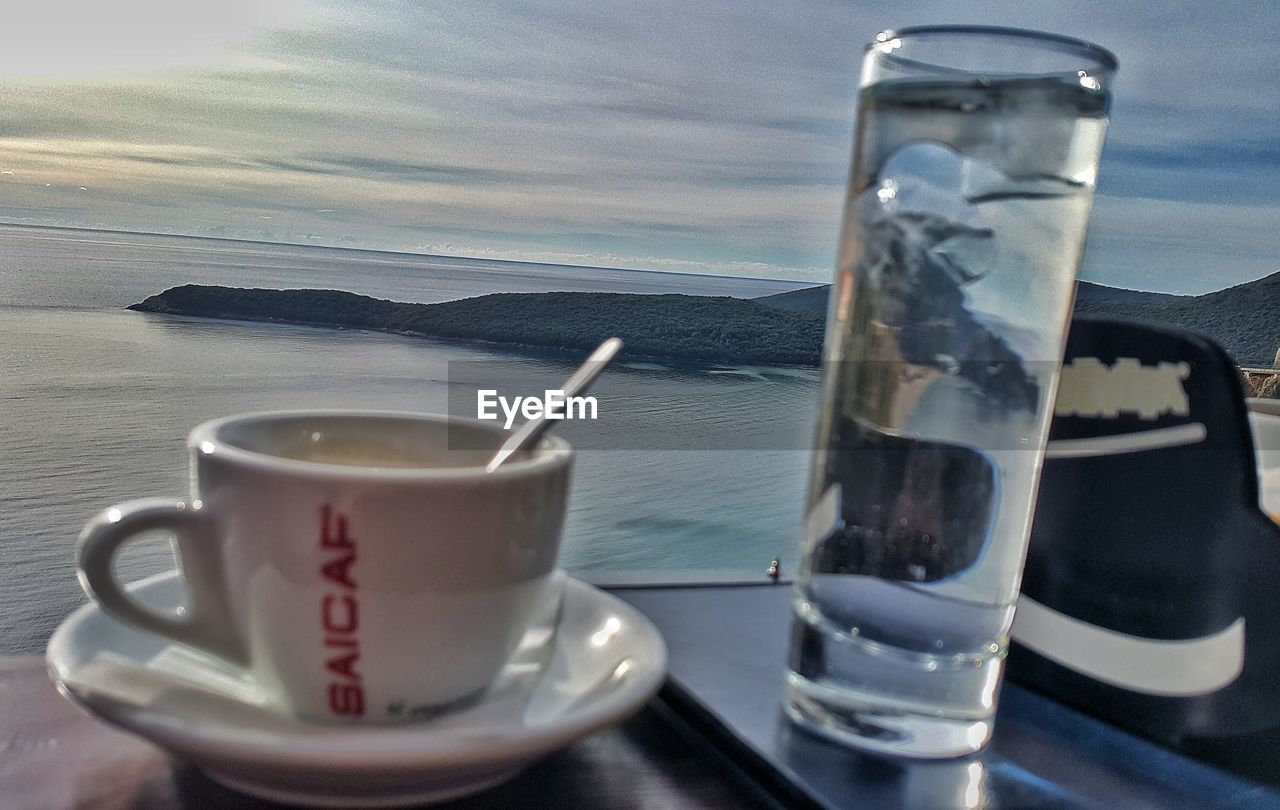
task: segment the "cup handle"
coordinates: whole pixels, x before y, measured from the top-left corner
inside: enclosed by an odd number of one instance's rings
[[[249,658],[243,642],[234,629],[220,548],[212,519],[197,503],[156,498],[129,501],[99,513],[86,525],[79,538],[77,560],[79,580],[86,593],[114,618],[143,630],[214,655],[239,666],[246,666]],[[187,608],[166,614],[146,606],[130,595],[114,575],[114,559],[119,549],[143,532],[165,530],[175,535],[180,565],[190,594]]]

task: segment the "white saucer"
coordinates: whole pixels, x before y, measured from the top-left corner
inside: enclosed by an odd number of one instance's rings
[[[77,610],[55,631],[48,648],[49,669],[61,692],[106,721],[140,735],[194,763],[216,781],[271,800],[316,806],[391,806],[447,800],[485,789],[509,778],[531,762],[590,733],[625,719],[650,699],[665,676],[666,649],[658,630],[632,607],[588,585],[561,574],[563,598],[538,617],[497,681],[476,704],[419,724],[347,726],[302,723],[273,709],[246,675],[232,667],[128,627],[105,615],[92,603]],[[141,581],[129,589],[141,600],[162,609],[182,603],[184,589],[176,571]]]

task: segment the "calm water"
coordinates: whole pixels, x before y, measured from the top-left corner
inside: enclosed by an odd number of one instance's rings
[[[57,622],[84,599],[72,570],[72,549],[80,526],[95,512],[124,498],[186,493],[185,433],[202,420],[240,411],[300,407],[355,407],[444,411],[448,402],[450,361],[492,362],[495,372],[557,382],[571,370],[563,361],[533,360],[469,345],[354,332],[173,318],[124,311],[122,307],[178,283],[334,288],[399,300],[433,302],[493,292],[570,290],[759,296],[799,287],[787,282],[531,265],[314,248],[0,226],[0,436],[0,654],[38,653]],[[645,364],[609,371],[599,384],[600,421],[566,425],[565,435],[581,446],[562,562],[571,569],[655,569],[734,568],[763,570],[774,555],[794,561],[818,382],[815,372],[791,369],[674,369]],[[122,555],[121,572],[128,579],[173,566],[166,542],[138,542]]]

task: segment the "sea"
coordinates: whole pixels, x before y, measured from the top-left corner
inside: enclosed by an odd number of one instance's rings
[[[0,654],[40,654],[56,624],[85,600],[74,573],[73,548],[82,525],[98,511],[128,498],[188,494],[185,434],[203,420],[246,411],[341,407],[434,412],[457,410],[457,369],[465,367],[471,385],[490,368],[556,386],[574,369],[574,360],[527,356],[496,345],[428,340],[376,333],[154,315],[124,308],[177,284],[196,283],[244,287],[336,289],[401,301],[429,303],[499,292],[589,291],[758,297],[806,286],[799,282],[566,266],[22,225],[0,225],[0,623]],[[561,562],[569,571],[626,572],[632,577],[712,570],[760,575],[777,556],[786,575],[796,563],[808,454],[820,392],[815,369],[628,363],[608,369],[597,386],[598,420],[564,424],[563,434],[579,448]],[[122,552],[116,571],[126,581],[175,567],[167,538],[143,538]]]

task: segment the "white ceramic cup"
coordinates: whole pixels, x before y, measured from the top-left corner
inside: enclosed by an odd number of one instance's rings
[[[188,500],[148,499],[125,502],[96,516],[83,530],[78,549],[78,574],[87,593],[117,619],[245,668],[269,697],[297,717],[315,721],[390,721],[421,717],[480,692],[493,680],[521,638],[531,614],[552,583],[566,509],[572,453],[566,441],[552,437],[488,474],[482,468],[504,435],[491,425],[437,416],[377,412],[315,411],[240,415],[203,424],[190,433],[191,495]],[[166,616],[137,603],[113,575],[113,556],[132,539],[154,529],[172,532],[189,594],[186,608]]]

